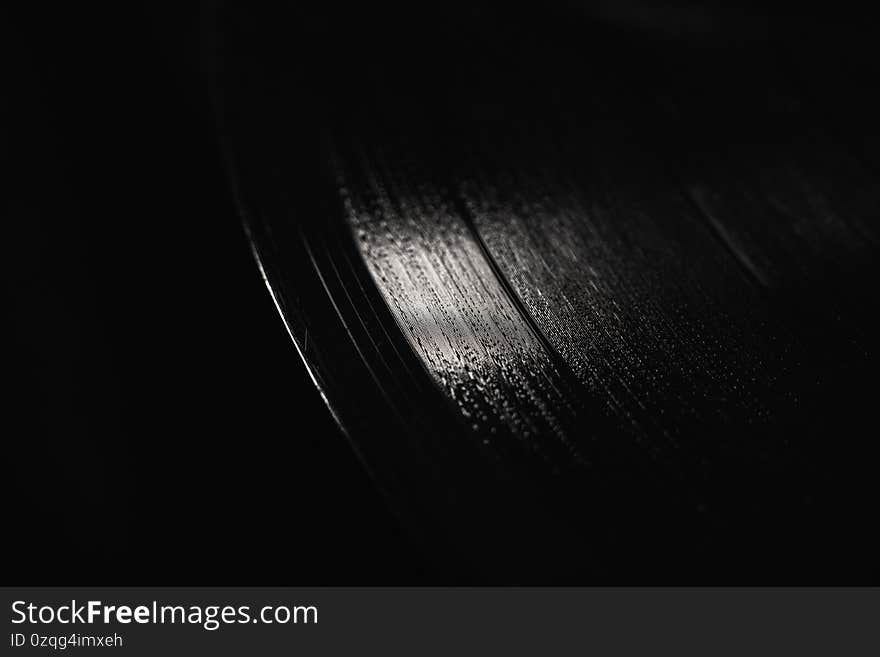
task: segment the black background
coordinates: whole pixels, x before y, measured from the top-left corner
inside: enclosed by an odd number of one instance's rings
[[[4,399],[5,531],[10,584],[378,584],[461,581],[460,575],[426,563],[404,534],[323,405],[277,315],[250,253],[223,171],[199,51],[202,11],[198,1],[171,3],[121,3],[92,6],[37,4],[2,10],[2,159],[5,169],[2,271],[6,314],[4,372],[12,390]],[[776,1],[777,23],[803,27],[793,38],[802,53],[819,53],[809,64],[834,122],[845,132],[859,121],[877,124],[869,89],[876,69],[852,43],[874,43],[871,27],[844,3],[806,16]],[[375,14],[371,5],[348,19],[342,32],[379,45],[397,21],[460,24],[453,7],[428,3],[371,17],[375,36],[358,22]],[[307,65],[328,70],[364,52],[340,43],[316,43]],[[852,383],[867,418],[875,384]],[[831,417],[831,426],[857,425],[857,419]],[[847,465],[854,460],[842,446],[835,457]],[[677,29],[658,22],[660,39]],[[440,71],[447,62],[439,54],[432,61]],[[834,546],[836,537],[822,534],[823,545]],[[859,39],[849,36],[861,24]]]
[[[423,568],[314,389],[260,279],[224,179],[199,63],[199,3],[181,2],[165,5],[130,3],[40,5],[3,10],[3,120],[6,216],[2,255],[7,315],[5,375],[12,388],[5,415],[5,542],[11,553],[7,580],[23,583],[382,583],[419,581]]]

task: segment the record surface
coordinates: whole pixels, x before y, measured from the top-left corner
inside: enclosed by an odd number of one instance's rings
[[[732,581],[849,576],[875,568],[871,515],[875,508],[873,403],[876,387],[876,263],[880,190],[870,148],[874,126],[842,123],[815,80],[805,83],[793,39],[746,39],[734,45],[662,39],[560,10],[535,15],[483,7],[440,11],[429,26],[403,10],[335,14],[333,9],[245,10],[234,6],[217,13],[212,53],[221,138],[248,235],[274,301],[327,406],[399,513],[437,563],[464,580],[515,582],[658,581]]]

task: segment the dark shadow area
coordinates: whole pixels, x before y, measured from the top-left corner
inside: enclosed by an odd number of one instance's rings
[[[279,319],[253,261],[222,170],[207,97],[198,69],[198,3],[164,5],[3,9],[3,160],[6,164],[3,258],[7,366],[3,374],[14,395],[4,405],[4,471],[9,583],[54,584],[386,583],[418,581],[423,568],[316,392]]]

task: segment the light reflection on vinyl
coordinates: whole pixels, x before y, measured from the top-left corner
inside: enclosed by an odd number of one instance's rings
[[[414,183],[401,168],[390,170],[380,162],[371,163],[361,150],[360,182],[340,171],[340,193],[361,254],[400,327],[445,392],[451,397],[477,433],[491,434],[500,422],[539,454],[550,437],[567,442],[559,416],[568,412],[559,376],[537,336],[508,297],[462,218],[457,214],[450,198],[430,180]]]

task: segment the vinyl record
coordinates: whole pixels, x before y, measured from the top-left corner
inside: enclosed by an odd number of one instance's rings
[[[234,3],[211,15],[208,49],[221,143],[247,234],[273,300],[328,409],[423,549],[460,580],[519,582],[782,580],[846,576],[872,569],[877,547],[870,525],[878,494],[872,475],[877,321],[876,268],[880,191],[871,146],[875,121],[854,114],[847,124],[818,76],[805,76],[798,34],[774,32],[745,13],[724,32],[672,35],[634,28],[630,21],[562,4],[540,13],[478,5],[439,8],[431,21],[405,7],[246,9]]]

